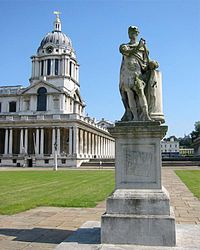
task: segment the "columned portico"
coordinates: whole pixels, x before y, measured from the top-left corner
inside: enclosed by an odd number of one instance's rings
[[[108,140],[112,138],[106,129],[94,119],[84,115],[85,104],[81,97],[80,91],[79,74],[79,66],[73,46],[69,37],[62,32],[60,17],[57,15],[53,31],[48,33],[43,39],[40,44],[36,54],[31,57],[32,61],[32,69],[29,87],[18,86],[0,86],[1,111],[0,114],[0,166],[7,165],[16,166],[26,166],[30,167],[35,166],[52,166],[54,163],[55,145],[57,145],[58,166],[68,166],[79,167],[83,161],[88,161],[92,158],[109,157],[107,146]],[[13,106],[12,111],[8,108],[11,101],[13,102]]]

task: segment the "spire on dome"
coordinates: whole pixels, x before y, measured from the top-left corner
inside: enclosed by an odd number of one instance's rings
[[[60,16],[61,12],[57,11],[54,11],[54,13],[56,16],[56,20],[54,22],[54,31],[61,31],[61,25]]]

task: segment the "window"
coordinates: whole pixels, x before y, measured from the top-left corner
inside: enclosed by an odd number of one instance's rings
[[[72,76],[72,62],[70,62],[69,73],[70,76]]]
[[[45,159],[44,162],[45,164],[49,164],[49,160],[47,159]]]
[[[44,61],[42,59],[41,64],[41,76],[45,75],[44,74]]]
[[[46,88],[42,87],[38,89],[37,94],[38,92],[37,101],[37,111],[46,111],[47,97],[47,92]]]
[[[16,112],[16,102],[12,101],[14,102],[10,102],[9,105],[9,112]]]
[[[58,59],[55,59],[55,75],[58,75]]]
[[[65,159],[61,159],[62,164],[66,164],[66,160]]]
[[[17,159],[13,159],[13,163],[17,163]]]
[[[47,62],[47,75],[50,75],[51,73],[51,59],[48,59]]]

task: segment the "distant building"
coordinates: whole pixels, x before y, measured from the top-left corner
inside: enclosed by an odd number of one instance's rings
[[[54,27],[53,31],[46,34],[40,44],[36,54],[31,57],[32,61],[32,72],[30,80],[30,85],[26,88],[22,86],[4,86],[0,87],[0,166],[50,166],[54,165],[54,156],[56,151],[58,158],[58,166],[79,166],[83,161],[87,161],[91,158],[107,158],[114,157],[114,140],[107,130],[106,127],[96,123],[95,120],[85,116],[84,113],[85,104],[80,94],[79,71],[79,65],[70,38],[61,31],[61,22],[58,14],[54,23]]]
[[[194,154],[194,149],[192,148],[185,148],[180,146],[179,150],[180,156],[193,156]]]
[[[113,127],[114,125],[114,123],[110,121],[106,120],[103,118],[101,118],[103,119],[99,121],[96,123],[100,126],[105,128],[106,129],[109,127]]]
[[[161,152],[163,157],[172,157],[179,156],[179,142],[176,138],[175,136],[171,136],[170,138],[166,140],[167,139],[162,140],[161,143]]]

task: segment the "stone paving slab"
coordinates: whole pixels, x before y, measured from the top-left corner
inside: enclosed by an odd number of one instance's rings
[[[162,183],[168,191],[170,195],[170,202],[171,204],[174,208],[176,223],[200,224],[200,200],[193,195],[186,186],[175,173],[174,169],[162,168]],[[191,168],[196,170],[200,170],[200,168]]]
[[[100,242],[100,222],[96,221],[88,221],[81,226],[75,233],[70,236],[63,242],[54,249],[57,250],[164,250],[162,249],[169,250],[185,250],[200,249],[200,225],[188,225],[180,224],[176,225],[176,247],[151,246],[131,245],[124,245],[102,244]]]
[[[101,216],[105,211],[105,200],[96,206],[96,208],[70,208],[48,207],[39,207],[10,216],[6,215],[0,215],[0,250],[9,249],[26,249],[24,250],[33,249],[53,249],[65,239],[76,231],[84,222],[93,220],[94,221],[100,221]],[[196,198],[193,195],[174,173],[173,168],[163,168],[162,170],[163,184],[170,193],[171,201],[171,205],[174,206],[176,221],[177,224],[187,224],[195,226],[194,224],[200,224],[200,201]],[[189,169],[200,169],[200,168],[189,167]]]

